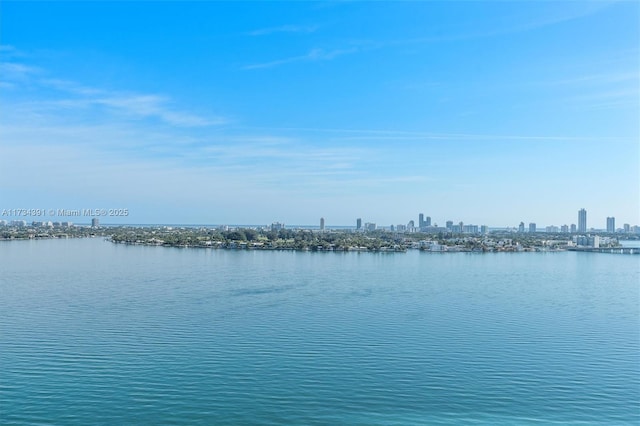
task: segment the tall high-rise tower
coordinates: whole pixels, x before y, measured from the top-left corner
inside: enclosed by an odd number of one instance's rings
[[[320,219],[320,230],[323,231],[325,230],[325,220],[322,216]]]
[[[357,218],[356,225],[356,229],[359,230],[362,228],[362,220],[361,218]]]
[[[587,214],[586,210],[583,208],[579,210],[578,215],[578,232],[586,232],[587,228]]]
[[[425,214],[421,213],[419,215],[419,228],[423,228],[425,226],[424,219],[424,215]]]
[[[606,228],[608,233],[614,233],[615,231],[615,217],[607,217],[606,222]]]

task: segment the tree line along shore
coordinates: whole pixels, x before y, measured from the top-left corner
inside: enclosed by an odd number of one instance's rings
[[[123,226],[92,227],[84,226],[74,226],[65,228],[3,227],[0,231],[0,240],[18,240],[33,239],[102,237],[114,243],[122,244],[175,247],[263,250],[340,251],[375,251],[402,252],[412,248],[434,252],[509,252],[532,251],[560,251],[576,246],[576,242],[587,237],[568,234],[497,232],[485,234],[423,233],[419,232],[405,233],[381,230],[366,232],[359,232],[352,230],[328,230],[322,231],[305,229],[233,228],[227,228],[147,226],[143,227]],[[600,247],[620,247],[619,241],[615,235],[601,234],[598,238]]]

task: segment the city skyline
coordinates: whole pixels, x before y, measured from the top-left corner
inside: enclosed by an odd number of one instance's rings
[[[0,25],[0,209],[127,209],[127,216],[100,218],[100,223],[270,223],[317,224],[321,216],[328,224],[352,225],[356,218],[385,225],[419,221],[418,213],[443,227],[446,221],[501,227],[535,223],[539,227],[578,224],[576,212],[582,206],[588,211],[588,226],[604,230],[607,218],[614,216],[617,226],[640,224],[640,90],[640,43],[639,4],[634,2],[437,2],[237,3],[4,2]]]
[[[525,223],[521,221],[519,225],[505,224],[497,226],[475,223],[455,222],[451,219],[439,223],[423,213],[417,213],[418,226],[413,218],[407,219],[407,223],[397,223],[385,224],[372,221],[363,222],[362,217],[358,217],[353,224],[335,223],[327,225],[324,217],[320,217],[318,229],[322,230],[334,227],[341,228],[347,228],[352,227],[357,230],[366,229],[400,229],[404,231],[432,231],[436,229],[459,229],[466,233],[477,233],[479,229],[484,229],[483,233],[489,229],[510,229],[522,233],[550,232],[571,233],[586,233],[594,231],[613,233],[637,233],[638,224],[626,223],[616,227],[616,216],[607,217],[604,227],[596,225],[588,226],[586,209],[582,208],[578,212],[578,223],[551,224],[545,224],[539,227],[536,222],[530,222],[525,228]],[[37,209],[33,213],[20,210],[0,209],[0,215],[6,219],[0,219],[0,226],[21,224],[21,226],[71,226],[75,223],[61,218],[83,218],[89,221],[74,222],[78,225],[86,225],[90,223],[93,228],[100,225],[100,217],[114,220],[112,216],[106,215],[95,217],[90,217],[81,210],[64,211],[57,217],[39,213],[44,209]],[[220,223],[209,222],[196,224],[183,224],[175,222],[157,223],[134,223],[121,220],[117,221],[105,222],[105,225],[147,225],[151,226],[164,225],[186,225],[219,226],[223,225],[256,227],[261,226],[281,229],[286,226],[286,222],[265,222],[261,224],[257,222],[243,224],[238,222]],[[308,223],[295,223],[289,226],[314,227]],[[29,221],[23,219],[32,216],[40,220]],[[90,210],[90,213],[98,213],[102,209]]]

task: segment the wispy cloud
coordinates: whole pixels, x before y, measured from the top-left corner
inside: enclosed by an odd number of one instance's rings
[[[332,135],[328,139],[341,141],[354,140],[386,140],[390,141],[433,140],[472,141],[521,141],[525,142],[544,141],[583,141],[624,140],[624,138],[581,135],[577,135],[513,134],[462,133],[454,132],[443,133],[439,132],[422,132],[380,129],[356,129],[332,128],[287,127],[278,128],[255,128],[275,132],[292,132],[318,134],[327,133]]]
[[[18,50],[18,49],[11,45],[5,45],[7,44],[1,45],[0,43],[0,56],[5,57],[3,58],[13,57],[17,57],[24,56],[24,53]]]
[[[636,112],[640,111],[640,87],[636,86],[632,87],[614,89],[597,91],[578,95],[571,97],[566,100],[569,104],[582,108],[603,110],[608,109],[633,108]]]
[[[227,121],[220,117],[210,118],[206,118],[186,112],[175,110],[168,106],[169,102],[167,98],[155,95],[148,95],[133,94],[129,95],[122,95],[100,98],[96,98],[89,100],[92,104],[105,106],[119,112],[141,117],[156,117],[171,125],[192,127],[190,126],[209,126],[223,124]]]
[[[306,54],[247,65],[241,68],[245,70],[271,68],[283,65],[300,62],[326,61],[344,55],[395,47],[417,45],[470,40],[509,35],[529,31],[560,24],[589,16],[597,13],[609,6],[612,2],[605,1],[590,3],[576,11],[555,14],[554,16],[529,20],[512,25],[503,25],[490,30],[466,32],[462,31],[457,33],[390,40],[369,40],[365,42],[360,42],[351,47],[328,50],[322,49],[312,49]],[[268,28],[252,31],[249,35],[257,36],[281,32],[314,32],[319,26],[307,26],[285,25],[284,26]]]
[[[44,124],[21,121],[13,124],[0,123],[1,151],[12,154],[13,158],[27,155],[30,151],[38,154],[29,156],[31,162],[38,159],[42,168],[48,170],[53,167],[52,159],[56,159],[55,166],[76,170],[95,163],[95,173],[106,173],[113,167],[125,167],[124,176],[138,176],[143,169],[166,170],[176,173],[182,170],[186,176],[200,175],[212,185],[223,183],[226,188],[233,181],[246,188],[252,187],[254,192],[261,188],[282,190],[295,188],[301,191],[310,187],[337,186],[366,177],[361,166],[362,160],[369,151],[350,147],[326,147],[310,144],[302,139],[273,136],[268,134],[240,136],[212,136],[190,137],[177,129],[167,133],[154,131],[135,123],[121,123],[94,125],[69,125],[65,123],[55,122]],[[82,167],[76,166],[78,155],[68,156],[69,152],[82,152]],[[10,176],[9,169],[15,169],[16,165],[6,164],[0,175]],[[129,170],[123,164],[136,164],[137,170]],[[70,175],[61,180],[69,183],[75,178]],[[201,182],[194,179],[188,184],[199,186]],[[39,167],[30,163],[29,170]],[[18,176],[25,175],[23,169]]]
[[[45,78],[38,81],[41,85],[58,90],[67,92],[79,95],[91,95],[103,93],[102,90],[82,85],[72,81],[59,79],[49,78]]]
[[[640,79],[640,74],[636,71],[630,71],[626,72],[595,73],[591,74],[583,74],[572,77],[545,81],[538,83],[539,85],[558,86],[570,86],[593,85],[600,85],[630,82],[634,81],[637,83]]]
[[[34,111],[56,113],[65,108],[68,115],[70,109],[79,112],[91,112],[91,111],[108,113],[112,116],[135,119],[146,118],[156,119],[173,126],[188,127],[216,126],[229,122],[225,117],[205,117],[172,108],[170,99],[164,96],[130,93],[105,93],[99,92],[100,96],[33,101],[20,105],[24,109],[29,109]]]
[[[284,25],[280,26],[258,29],[247,33],[248,35],[253,36],[259,36],[268,35],[276,33],[313,33],[319,29],[319,25]]]
[[[0,88],[9,89],[15,89],[21,85],[38,86],[44,89],[58,91],[63,96],[40,98],[22,103],[18,108],[29,109],[33,112],[53,111],[57,108],[73,109],[86,111],[92,108],[100,108],[104,112],[134,118],[154,118],[172,126],[189,127],[216,126],[227,123],[229,119],[219,116],[204,116],[185,111],[175,107],[173,102],[169,97],[161,95],[109,90],[92,87],[73,81],[48,77],[45,70],[20,63],[12,62],[1,62],[0,67],[0,73],[4,79],[0,84]]]
[[[286,64],[297,62],[310,62],[329,61],[341,56],[354,53],[359,50],[355,46],[350,48],[327,50],[318,48],[310,50],[309,52],[303,55],[290,57],[268,62],[253,64],[242,67],[245,70],[270,68]]]
[[[379,43],[381,47],[389,45],[404,44],[416,44],[440,42],[457,41],[470,40],[510,35],[535,30],[564,23],[583,18],[596,14],[615,3],[615,1],[608,1],[585,2],[575,2],[579,9],[563,12],[557,12],[553,9],[553,16],[536,18],[518,19],[514,17],[514,24],[508,25],[497,25],[493,28],[489,30],[452,33],[448,35],[421,37],[410,39],[391,41]],[[544,1],[539,3],[544,6]]]
[[[12,62],[2,62],[0,65],[0,74],[4,80],[23,80],[37,74],[42,71],[38,68],[20,63]]]

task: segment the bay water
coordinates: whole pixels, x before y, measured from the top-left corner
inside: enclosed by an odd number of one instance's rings
[[[327,253],[190,249],[118,245],[99,239],[0,242],[0,424],[362,424],[640,424],[640,256],[573,252],[543,253]]]

